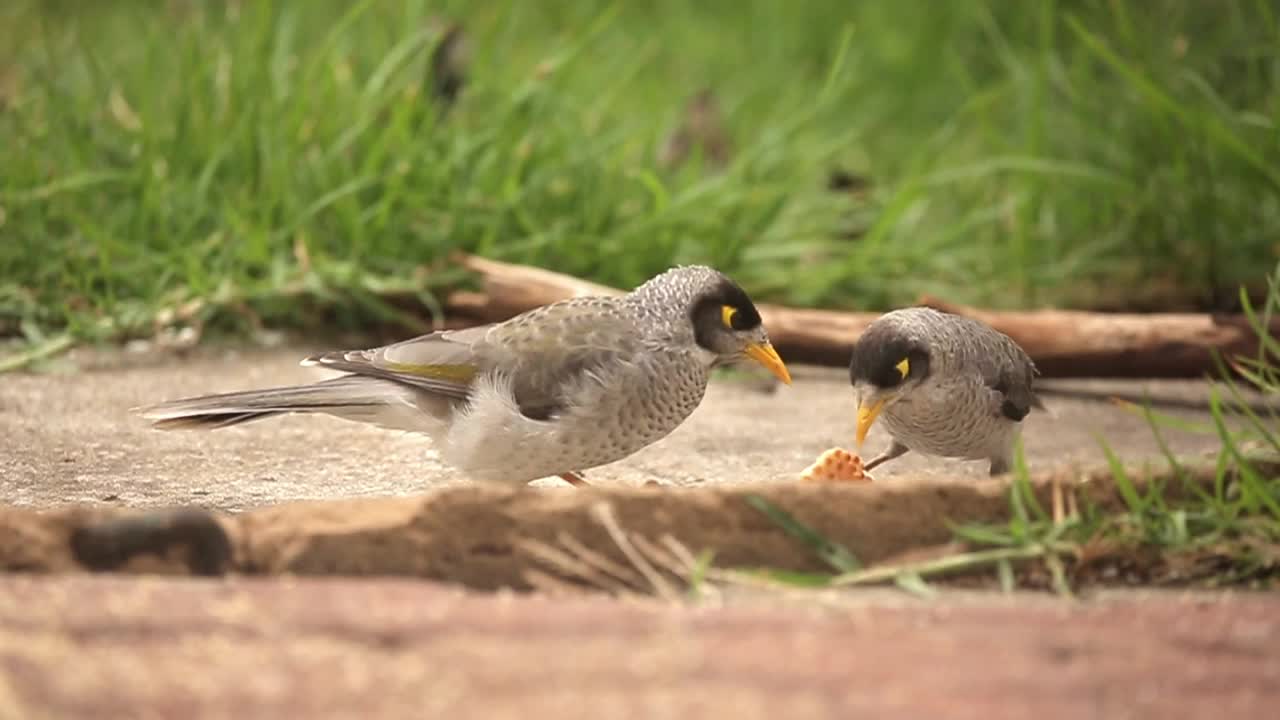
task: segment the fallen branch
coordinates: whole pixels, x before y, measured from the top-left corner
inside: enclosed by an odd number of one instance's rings
[[[1010,311],[986,311],[925,296],[920,304],[984,321],[1011,337],[1025,348],[1045,375],[1079,376],[1194,377],[1217,371],[1212,355],[1215,351],[1227,356],[1257,357],[1260,341],[1243,315],[1218,315],[1198,313],[1122,314],[1058,310]],[[1272,336],[1280,336],[1280,318],[1272,321],[1269,331]]]
[[[982,320],[1019,341],[1048,377],[1198,377],[1216,372],[1213,355],[1257,357],[1260,342],[1243,315],[1177,314],[1120,314],[1057,310],[1009,311],[982,310],[927,297],[920,304]],[[417,280],[384,283],[354,295],[386,321],[416,333],[504,320],[534,307],[576,296],[622,294],[620,290],[551,271],[496,261],[459,253],[454,258],[462,267],[481,276],[483,292],[457,291],[448,296],[444,321],[428,322],[419,316],[422,307]],[[774,344],[788,361],[841,367],[847,363],[851,345],[880,314],[792,308],[759,303],[760,310]],[[292,298],[320,292],[322,285],[299,280],[265,293],[251,294],[231,287],[156,312],[151,322],[156,338],[175,327],[193,327],[197,339],[203,318],[212,308],[232,308],[248,314],[250,302],[261,297]],[[64,334],[46,344],[0,359],[0,372],[16,370],[72,348],[76,339]],[[108,317],[98,330],[102,337],[122,337],[139,328],[126,328]],[[1280,318],[1272,318],[1269,334],[1280,337]]]
[[[496,261],[458,252],[454,257],[459,264],[480,276],[483,283],[483,293],[463,291],[453,293],[445,303],[448,310],[461,313],[483,322],[494,322],[504,320],[535,307],[578,296],[623,294],[620,290],[545,269]]]
[[[1197,377],[1217,371],[1212,354],[1257,356],[1259,341],[1243,315],[1177,314],[1118,314],[1060,310],[998,311],[982,310],[925,297],[920,304],[982,320],[1021,343],[1045,376],[1072,377]],[[500,321],[537,306],[580,295],[619,294],[619,290],[542,269],[462,255],[457,258],[463,266],[482,276],[484,293],[454,293],[447,308],[482,322]],[[850,346],[879,314],[791,308],[760,303],[759,308],[773,341],[789,361],[841,366],[848,362]],[[1272,320],[1271,335],[1280,337],[1280,318]]]

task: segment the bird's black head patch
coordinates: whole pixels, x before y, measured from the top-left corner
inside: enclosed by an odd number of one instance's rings
[[[715,339],[729,332],[739,332],[753,330],[761,326],[762,320],[758,311],[745,291],[728,277],[723,276],[700,296],[692,308],[691,317],[694,326],[696,342],[703,348],[716,352],[721,344]]]
[[[924,343],[904,335],[891,326],[872,326],[859,339],[853,347],[850,364],[850,377],[853,384],[865,382],[881,389],[890,389],[908,381],[919,381],[927,378],[930,372],[930,352]]]

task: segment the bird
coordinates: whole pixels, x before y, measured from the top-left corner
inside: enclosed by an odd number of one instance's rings
[[[625,294],[572,297],[528,310],[502,322],[461,329],[442,330],[377,348],[320,353],[303,359],[301,364],[344,372],[341,376],[305,385],[236,392],[182,399],[134,409],[159,429],[218,429],[289,413],[319,413],[428,436],[444,462],[473,480],[517,484],[557,475],[573,485],[587,485],[583,471],[622,459],[669,435],[700,405],[713,369],[748,359],[756,361],[789,386],[791,374],[769,339],[758,310],[742,287],[723,273],[704,264],[671,267]]]
[[[849,376],[857,397],[856,446],[860,450],[875,420],[882,417],[892,440],[887,450],[863,464],[865,472],[913,450],[926,455],[989,461],[989,474],[995,476],[1010,472],[1022,422],[1032,408],[1046,409],[1032,386],[1039,373],[1029,355],[1011,338],[978,320],[925,307],[908,307],[885,313],[871,323],[852,346]]]

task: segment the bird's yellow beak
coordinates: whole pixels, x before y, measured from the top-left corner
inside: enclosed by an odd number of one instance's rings
[[[790,385],[792,381],[788,370],[779,355],[768,341],[761,343],[749,343],[745,350],[746,355],[760,364],[785,384]]]
[[[855,436],[856,448],[860,450],[865,440],[867,433],[884,407],[886,400],[880,399],[869,405],[865,404],[860,405],[857,412],[856,437]]]

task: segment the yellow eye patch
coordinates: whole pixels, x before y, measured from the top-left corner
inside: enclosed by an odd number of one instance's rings
[[[733,327],[733,320],[738,312],[737,308],[727,305],[722,305],[722,321],[725,326],[731,328]]]
[[[904,379],[908,376],[910,367],[908,358],[905,358],[895,366],[899,372],[901,377]]]

